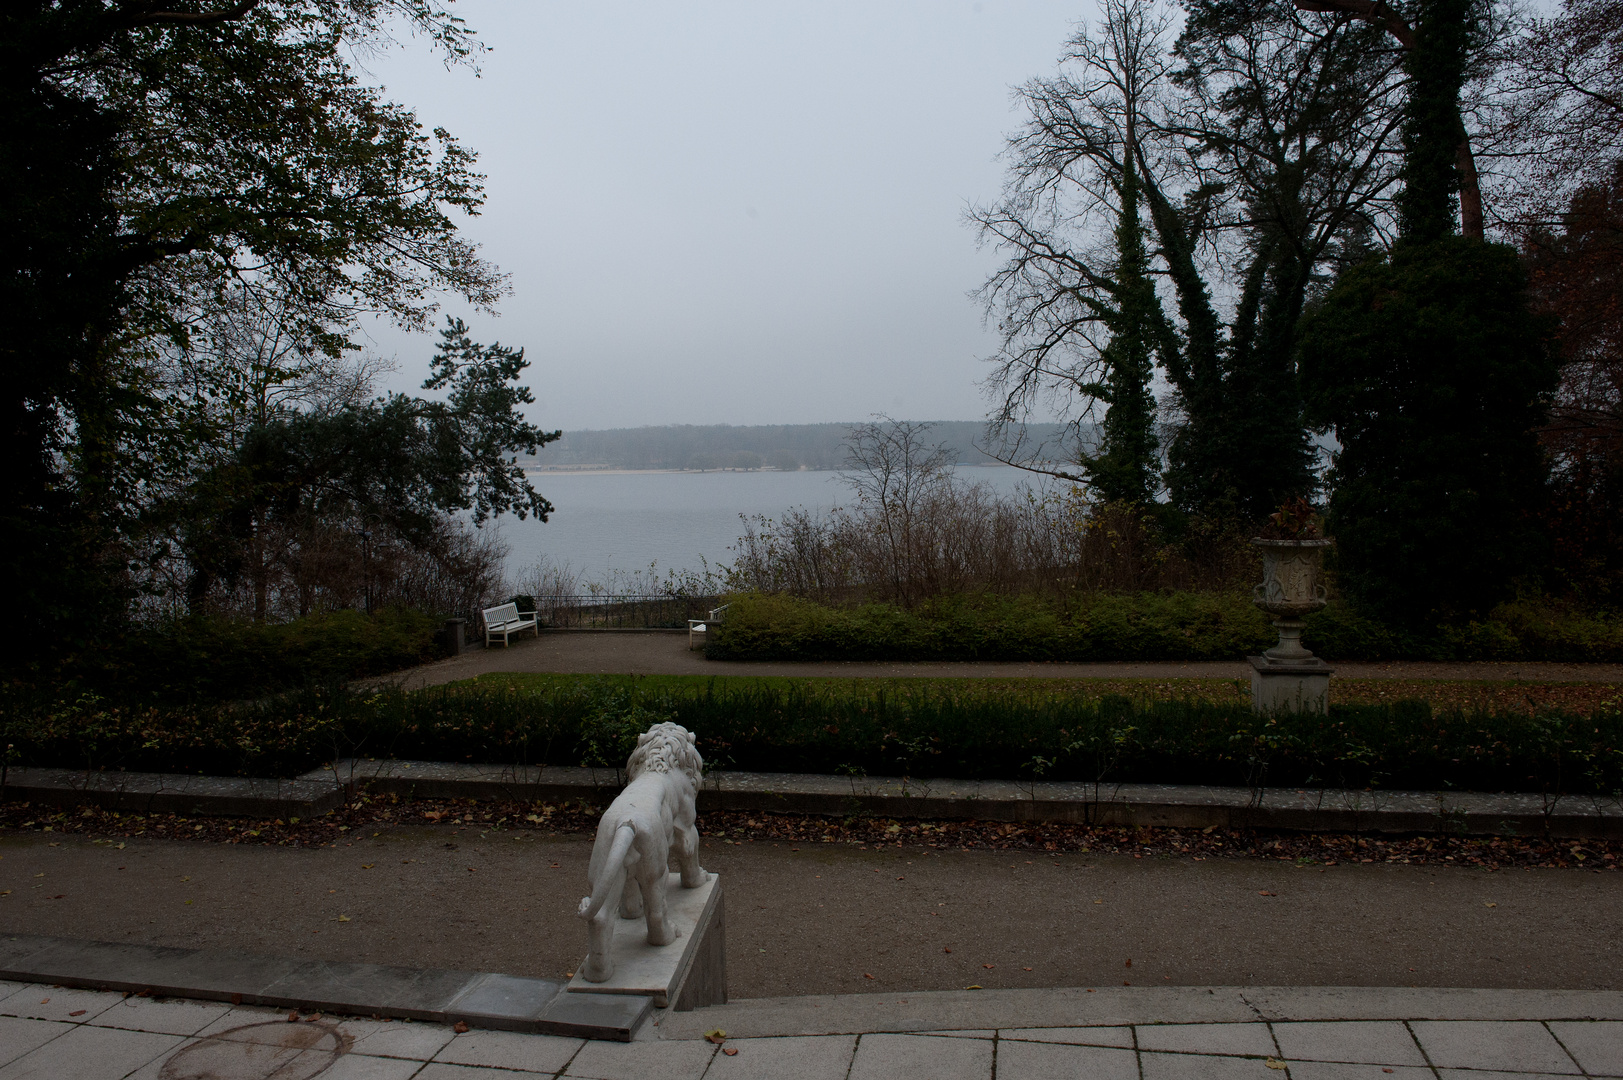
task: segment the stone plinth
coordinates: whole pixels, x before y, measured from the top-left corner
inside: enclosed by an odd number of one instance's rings
[[[669,873],[666,882],[669,919],[680,935],[667,946],[648,945],[643,918],[617,920],[611,953],[615,973],[604,983],[589,982],[576,973],[566,990],[576,993],[643,995],[652,998],[655,1007],[665,1008],[674,1002],[678,1011],[726,1002],[724,907],[719,876],[711,872],[709,881],[695,889],[682,889],[679,874]]]
[[[1252,667],[1252,701],[1254,711],[1260,714],[1299,713],[1326,714],[1328,705],[1329,678],[1334,669],[1318,658],[1303,662],[1277,662],[1266,657],[1250,656],[1248,660]]]

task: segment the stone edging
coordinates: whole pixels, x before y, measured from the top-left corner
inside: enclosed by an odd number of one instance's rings
[[[1257,828],[1320,832],[1364,832],[1591,837],[1623,836],[1623,799],[1580,796],[1546,800],[1540,795],[1287,788],[1248,789],[1217,786],[937,780],[717,771],[706,776],[699,798],[700,809],[798,813],[832,816],[864,814],[890,818],[1043,821],[1126,826]],[[605,802],[622,784],[619,770],[346,759],[303,775],[300,779],[419,797]]]
[[[627,1041],[652,1010],[652,999],[642,996],[563,992],[563,984],[555,980],[487,973],[275,958],[258,955],[26,935],[0,936],[0,978],[17,981],[346,1014],[468,1024],[472,1027]]]
[[[844,816],[864,814],[888,818],[1074,823],[1128,827],[1253,828],[1316,832],[1417,833],[1585,838],[1623,837],[1623,800],[1616,798],[1463,792],[1360,791],[1298,788],[1247,789],[1218,786],[938,780],[717,771],[706,776],[699,798],[700,809]],[[290,780],[128,773],[92,773],[55,769],[10,769],[0,797],[63,806],[94,805],[131,812],[170,812],[203,816],[312,817],[334,808],[356,787],[408,797],[607,802],[623,784],[619,770],[345,759]]]

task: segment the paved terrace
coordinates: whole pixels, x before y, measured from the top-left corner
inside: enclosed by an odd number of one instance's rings
[[[515,1080],[534,1076],[627,1080],[1218,1080],[1233,1078],[1316,1080],[1453,1078],[1463,1080],[1623,1075],[1623,993],[1356,989],[1119,988],[929,993],[888,998],[864,995],[745,1001],[690,1013],[659,1016],[627,1044],[478,1029],[461,1034],[443,1024],[357,1019],[0,982],[0,1080],[464,1080]],[[720,1045],[703,1036],[719,1029],[727,1033]]]
[[[511,646],[485,649],[476,644],[462,656],[411,669],[390,678],[412,689],[499,672],[541,672],[583,674],[658,674],[863,677],[1219,678],[1251,679],[1251,668],[1245,661],[1080,663],[1053,662],[763,662],[706,661],[701,651],[688,649],[686,631],[544,631],[539,638],[515,639]],[[1334,664],[1336,676],[1348,678],[1623,683],[1623,664],[1509,663],[1353,662]]]

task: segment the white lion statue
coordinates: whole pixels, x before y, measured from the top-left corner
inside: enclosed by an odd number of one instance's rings
[[[695,826],[696,797],[702,774],[702,758],[696,748],[694,735],[676,723],[664,722],[638,736],[638,743],[626,765],[628,784],[602,816],[588,867],[590,895],[581,900],[578,914],[589,921],[589,952],[582,969],[582,977],[589,982],[605,982],[614,975],[611,951],[614,929],[611,899],[618,898],[618,915],[629,920],[645,915],[649,945],[669,945],[679,934],[666,918],[666,879],[671,864],[679,868],[683,888],[697,888],[709,879],[698,860],[698,833]]]

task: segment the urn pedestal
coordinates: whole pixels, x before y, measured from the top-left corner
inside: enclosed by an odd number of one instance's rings
[[[1272,620],[1279,634],[1278,644],[1261,655],[1246,657],[1253,669],[1252,682],[1253,709],[1258,713],[1326,713],[1328,704],[1329,677],[1334,670],[1302,645],[1303,616],[1326,606],[1326,588],[1319,582],[1323,550],[1334,542],[1329,540],[1254,540],[1253,544],[1262,551],[1265,580],[1254,588],[1253,603],[1276,617]]]

